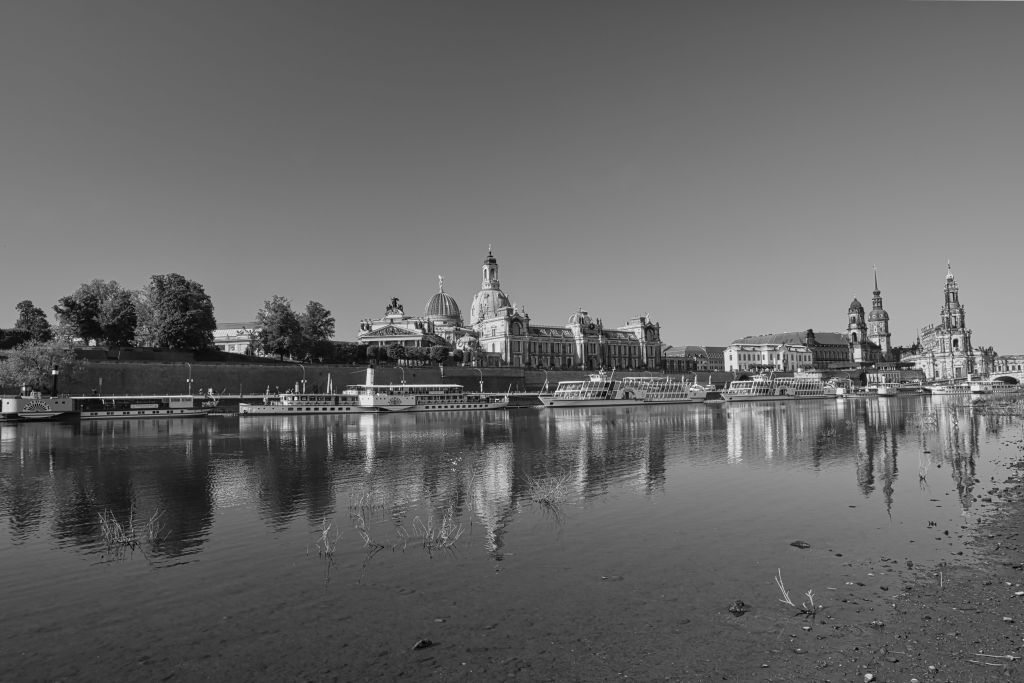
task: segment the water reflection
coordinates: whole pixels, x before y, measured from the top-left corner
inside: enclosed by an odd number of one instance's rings
[[[850,484],[866,499],[878,494],[891,517],[902,466],[925,489],[944,485],[938,478],[949,472],[963,515],[972,510],[980,444],[1018,419],[957,402],[911,397],[891,400],[810,401],[797,404],[737,404],[718,407],[698,405],[639,408],[496,411],[462,416],[439,414],[259,417],[242,419],[97,421],[78,424],[0,424],[0,509],[15,547],[49,535],[59,547],[96,551],[100,543],[99,512],[143,519],[160,510],[169,536],[154,552],[167,558],[198,552],[207,544],[220,509],[252,508],[268,529],[278,533],[303,516],[313,528],[340,514],[352,514],[378,534],[407,535],[417,519],[425,524],[448,517],[483,528],[483,550],[500,559],[518,514],[544,486],[566,486],[574,500],[596,500],[621,487],[653,496],[664,492],[677,468],[782,469],[807,473],[848,467]]]

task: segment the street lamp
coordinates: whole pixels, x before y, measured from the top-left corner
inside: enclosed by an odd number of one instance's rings
[[[56,397],[57,393],[57,386],[59,371],[58,365],[54,365],[51,372],[52,376],[52,388],[51,395]]]
[[[304,365],[300,364],[300,367],[302,371],[302,393],[306,393],[306,373]]]
[[[472,368],[478,373],[480,378],[479,381],[479,387],[480,393],[484,393],[484,384],[483,375],[482,371],[477,367]]]
[[[192,367],[190,363],[186,362],[188,369],[188,377],[186,381],[188,390],[188,395],[192,396],[192,385],[193,381],[192,372]]]

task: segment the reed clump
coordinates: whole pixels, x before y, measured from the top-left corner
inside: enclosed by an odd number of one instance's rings
[[[573,490],[573,477],[570,472],[559,477],[538,480],[532,478],[528,479],[528,489],[530,498],[541,506],[550,509],[558,509],[568,500]]]
[[[435,551],[452,551],[456,543],[463,533],[463,528],[461,524],[456,522],[454,518],[454,513],[451,509],[447,509],[439,522],[431,515],[425,522],[418,516],[414,518],[412,527],[417,539],[421,541],[423,546],[429,554]]]
[[[148,560],[147,546],[152,549],[164,541],[169,533],[165,531],[162,519],[164,510],[156,509],[144,523],[137,525],[134,505],[129,510],[127,520],[121,521],[109,508],[98,513],[100,534],[108,552],[120,557],[139,549]]]

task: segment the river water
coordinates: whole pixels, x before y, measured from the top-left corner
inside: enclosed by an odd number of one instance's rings
[[[777,604],[776,573],[797,593],[813,585],[824,599],[857,557],[933,563],[954,557],[970,560],[969,531],[993,508],[984,490],[1004,478],[1021,436],[1021,421],[936,396],[711,406],[521,410],[450,414],[247,417],[0,425],[0,680],[256,680],[473,679],[567,680],[668,675],[725,625],[731,600]]]

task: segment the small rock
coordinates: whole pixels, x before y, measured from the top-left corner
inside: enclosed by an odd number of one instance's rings
[[[416,642],[413,647],[413,650],[418,650],[427,648],[433,645],[432,641],[428,639],[421,639]]]
[[[751,608],[741,600],[735,600],[728,608],[729,612],[739,616],[743,614]]]
[[[796,540],[792,542],[791,541],[790,545],[801,549],[807,549],[811,547],[811,545],[805,541],[800,540]]]
[[[866,683],[870,683],[875,680],[875,678],[874,674],[869,673],[865,673],[863,679]]]

